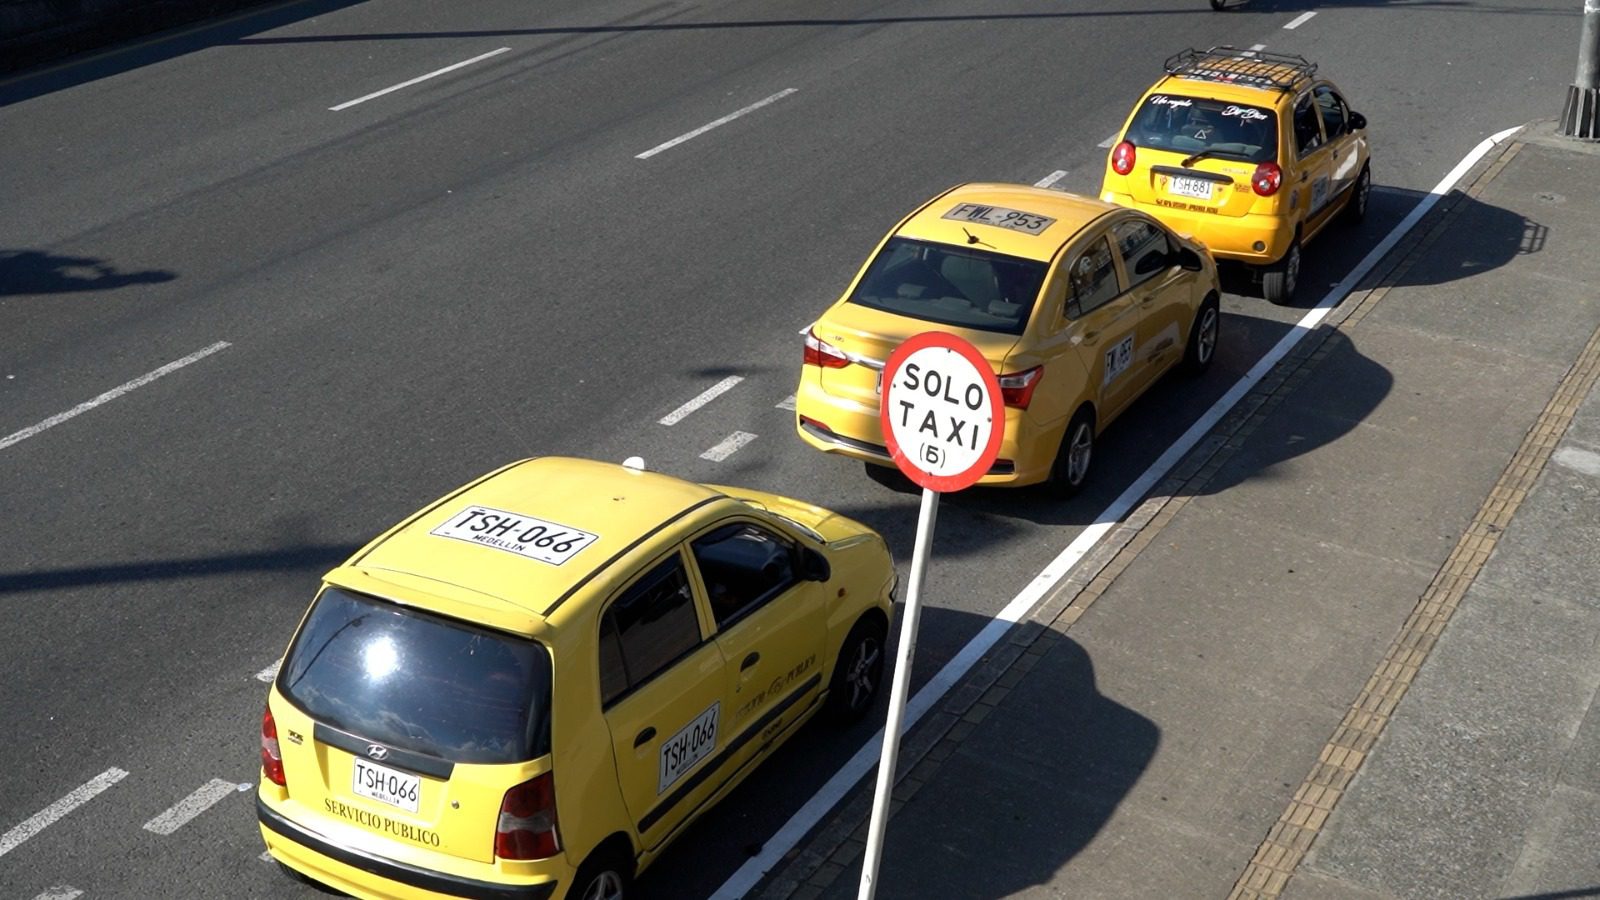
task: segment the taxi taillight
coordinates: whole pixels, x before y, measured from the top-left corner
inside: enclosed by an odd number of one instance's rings
[[[1128,141],[1122,141],[1113,148],[1111,155],[1111,166],[1118,175],[1128,175],[1134,167],[1136,158],[1136,150],[1135,145]]]
[[[1042,378],[1043,371],[1042,366],[1037,366],[1024,371],[998,376],[1004,405],[1026,410],[1031,401],[1031,397]]]
[[[552,773],[546,772],[507,791],[502,802],[495,839],[495,855],[501,859],[530,860],[549,858],[560,852],[560,845]]]
[[[1282,174],[1280,166],[1273,162],[1263,162],[1258,165],[1252,176],[1252,188],[1257,195],[1265,197],[1274,195],[1282,184]]]
[[[261,726],[261,763],[263,772],[266,778],[277,785],[286,787],[286,780],[275,723],[269,707],[264,710]]]
[[[808,331],[805,335],[803,365],[813,365],[825,368],[841,368],[847,366],[850,361],[841,351],[817,337],[814,331]]]

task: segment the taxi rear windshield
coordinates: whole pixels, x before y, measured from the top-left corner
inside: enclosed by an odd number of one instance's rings
[[[1257,162],[1273,161],[1277,158],[1277,114],[1269,109],[1200,98],[1155,94],[1146,99],[1124,137],[1136,146],[1210,157]]]
[[[930,322],[1009,334],[1020,334],[1024,330],[1046,272],[1046,263],[1009,256],[975,247],[961,247],[893,237],[872,262],[848,302]]]
[[[330,587],[319,596],[285,658],[277,682],[280,692],[316,720],[364,739],[461,763],[501,764],[533,759],[548,753],[548,719],[551,666],[548,653],[539,643]]]

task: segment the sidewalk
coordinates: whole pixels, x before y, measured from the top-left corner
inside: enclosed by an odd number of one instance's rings
[[[1354,292],[992,656],[906,739],[879,885],[879,897],[1600,897],[1600,711],[1591,714],[1600,680],[1600,309],[1600,148],[1561,140],[1537,124],[1493,152],[1382,264],[1366,290]],[[764,897],[854,897],[871,779],[765,885]]]

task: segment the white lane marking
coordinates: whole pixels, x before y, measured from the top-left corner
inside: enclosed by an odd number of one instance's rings
[[[659,420],[658,424],[670,426],[675,424],[738,384],[743,380],[742,376],[728,376]]]
[[[75,900],[82,895],[82,891],[67,885],[57,885],[49,888],[37,895],[33,900]]]
[[[1283,26],[1285,30],[1292,30],[1297,28],[1314,17],[1318,13],[1315,11],[1309,11],[1302,14]]]
[[[636,155],[637,159],[647,159],[655,155],[774,102],[796,92],[796,88],[788,88],[779,92],[662,144]]]
[[[264,850],[258,857],[261,861],[270,863],[274,861],[274,858],[269,850]]]
[[[791,411],[796,411],[797,398],[795,394],[791,394],[777,404],[775,408]]]
[[[1253,52],[1258,52],[1264,50],[1267,44],[1261,43],[1257,44],[1253,44],[1249,49]]]
[[[1136,480],[1103,511],[949,661],[906,705],[903,735],[997,643],[1015,623],[1023,619],[1076,564],[1166,475],[1284,356],[1320,323],[1330,309],[1345,297],[1454,184],[1493,147],[1519,130],[1521,126],[1496,133],[1476,146],[1418,205],[1211,407]],[[713,898],[738,898],[754,888],[877,763],[885,731],[881,727],[780,829],[713,894]]]
[[[1097,144],[1098,148],[1109,149],[1116,143],[1120,131],[1109,136]]]
[[[1057,170],[1036,182],[1035,186],[1041,188],[1050,188],[1069,173],[1065,170]]]
[[[214,778],[169,809],[144,824],[144,829],[160,835],[170,835],[224,797],[239,790],[239,784]]]
[[[497,49],[380,90],[365,95],[329,108],[330,111],[339,111],[402,89],[509,51],[509,46]]]
[[[125,770],[113,767],[100,774],[0,836],[0,858],[53,823],[93,798],[128,775]]]
[[[281,659],[274,662],[269,666],[258,672],[255,676],[256,680],[266,683],[272,682],[275,678],[281,664]]]
[[[220,341],[110,390],[65,412],[52,416],[34,425],[0,439],[0,449],[4,449],[69,420],[102,404],[108,402],[214,353],[232,346],[228,341]]]
[[[1593,476],[1600,476],[1600,454],[1573,447],[1564,447],[1555,451],[1552,458],[1555,462],[1582,474]]]
[[[700,458],[718,462],[723,461],[752,441],[756,439],[757,435],[742,431],[735,431],[721,442],[700,454]]]

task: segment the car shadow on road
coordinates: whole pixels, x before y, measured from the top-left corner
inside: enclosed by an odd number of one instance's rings
[[[39,250],[0,250],[0,296],[40,295],[113,290],[131,285],[161,283],[177,279],[177,275],[171,271],[156,269],[133,271],[123,271],[97,258],[59,255]]]
[[[979,727],[962,736],[952,730],[920,766],[916,755],[903,752],[897,770],[923,784],[889,823],[877,893],[884,897],[1002,897],[1043,883],[1079,853],[1104,827],[1148,767],[1161,741],[1157,723],[1098,691],[1092,658],[1079,643],[1051,629],[1040,629],[1034,648],[1043,654]],[[867,741],[875,760],[882,744],[871,739],[883,723],[887,702],[883,693],[869,718],[844,731],[819,719],[803,729],[720,805],[695,824],[639,882],[641,896],[665,898],[708,897],[749,856],[762,850],[749,836],[774,834]],[[866,819],[875,777],[869,773],[823,821],[839,818],[848,830]],[[927,607],[922,625],[925,630],[970,629],[981,625],[971,613]],[[823,896],[854,896],[859,873],[859,853]],[[938,704],[918,728],[950,728]],[[933,736],[913,731],[904,749]]]
[[[324,572],[349,557],[359,548],[360,544],[303,544],[256,552],[227,554],[181,559],[166,559],[78,566],[0,574],[0,596],[78,587],[222,575],[236,576],[248,573],[300,573],[310,584]]]

